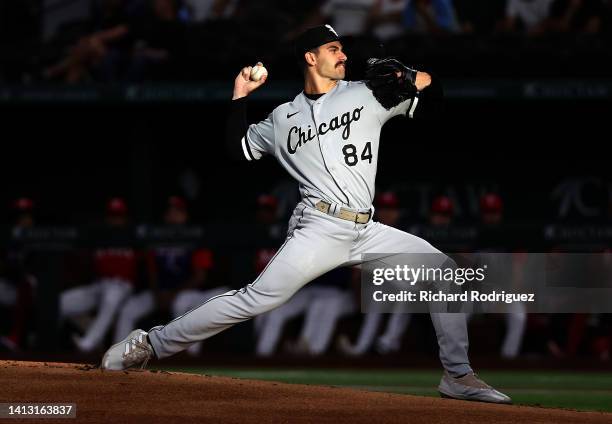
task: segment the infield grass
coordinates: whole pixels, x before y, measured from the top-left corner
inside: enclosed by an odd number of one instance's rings
[[[612,412],[612,372],[584,373],[540,371],[483,371],[478,374],[488,383],[512,397],[515,404],[582,410],[603,411]],[[364,390],[389,392],[425,396],[438,396],[436,388],[441,376],[441,371],[400,369],[392,370],[309,369],[263,369],[247,368],[241,369],[178,367],[159,367],[165,370],[249,379],[264,380],[298,384],[323,385],[354,388]]]

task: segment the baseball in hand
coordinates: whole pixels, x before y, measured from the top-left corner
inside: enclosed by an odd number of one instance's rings
[[[267,69],[262,65],[260,63],[256,65],[251,68],[250,79],[253,81],[260,81],[261,78],[268,73]]]

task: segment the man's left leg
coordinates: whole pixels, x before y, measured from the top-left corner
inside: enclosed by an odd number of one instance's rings
[[[445,371],[438,389],[442,395],[458,399],[471,400],[499,403],[511,403],[510,398],[494,389],[476,377],[470,365],[468,357],[468,337],[466,317],[464,313],[449,313],[431,312],[430,314],[435,330],[439,347],[439,356]],[[400,265],[401,259],[397,254],[438,254],[442,253],[425,240],[410,234],[377,222],[372,222],[363,228],[351,252],[350,259],[355,262],[362,261],[362,254],[390,254],[380,260],[392,266]],[[444,258],[440,255],[438,266],[444,266]]]
[[[172,314],[174,319],[184,314],[203,303],[207,300],[211,298],[227,292],[231,289],[226,286],[221,286],[204,290],[187,289],[179,292],[172,303]],[[186,351],[191,356],[197,357],[196,356],[200,355],[203,346],[203,342],[197,342],[188,347]]]

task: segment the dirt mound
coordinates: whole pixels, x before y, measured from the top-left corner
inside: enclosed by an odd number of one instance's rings
[[[612,414],[475,403],[433,398],[371,392],[331,387],[299,385],[187,374],[150,371],[103,372],[91,366],[76,364],[0,361],[0,402],[56,402],[77,403],[77,422],[145,422],[183,423],[192,421],[222,423],[313,422],[387,423],[396,422],[425,423],[472,423],[476,422],[517,423],[612,423]]]

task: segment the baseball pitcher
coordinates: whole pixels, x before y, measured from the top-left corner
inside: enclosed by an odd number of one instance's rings
[[[301,198],[290,219],[286,240],[266,267],[256,279],[242,288],[214,297],[165,325],[154,327],[149,332],[134,330],[126,339],[110,348],[103,357],[102,369],[119,370],[134,366],[145,366],[149,359],[169,357],[236,324],[280,306],[308,282],[335,268],[360,264],[364,253],[376,254],[441,253],[426,241],[373,220],[373,201],[381,127],[394,116],[403,115],[410,118],[419,113],[419,106],[431,104],[429,95],[436,93],[437,83],[426,73],[410,69],[394,59],[369,59],[365,82],[344,82],[347,58],[338,35],[330,25],[323,25],[306,30],[296,39],[295,48],[304,75],[304,89],[293,101],[280,105],[263,121],[247,126],[246,111],[248,95],[266,83],[266,76],[256,81],[250,79],[251,67],[244,68],[235,79],[233,97],[228,124],[228,140],[247,161],[254,161],[271,154],[299,184]],[[445,370],[438,390],[445,397],[509,404],[510,398],[487,385],[474,374],[468,360],[468,341],[466,321],[463,314],[431,313],[439,345],[439,355]]]

